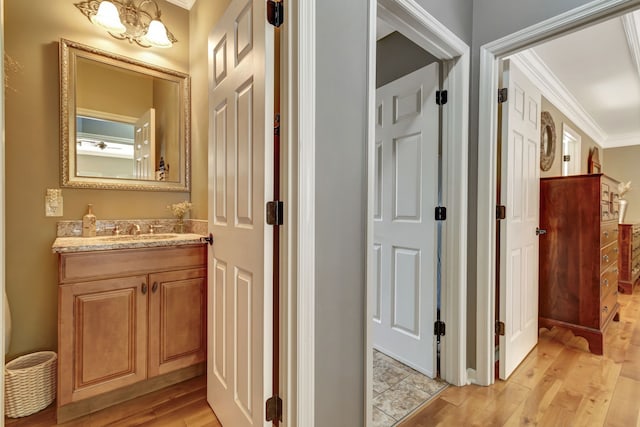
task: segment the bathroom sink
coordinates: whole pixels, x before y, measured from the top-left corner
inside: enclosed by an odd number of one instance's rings
[[[150,234],[128,235],[128,234],[109,236],[102,236],[98,237],[101,241],[116,242],[128,241],[151,240],[160,240],[173,239],[177,238],[180,234],[172,233],[159,233],[155,234]]]

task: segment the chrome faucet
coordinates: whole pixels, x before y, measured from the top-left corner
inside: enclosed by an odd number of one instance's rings
[[[132,235],[139,235],[141,232],[140,226],[137,224],[131,224],[129,227],[129,234]]]

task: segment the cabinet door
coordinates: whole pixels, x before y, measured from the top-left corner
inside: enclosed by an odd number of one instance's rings
[[[149,303],[149,362],[148,373],[149,377],[162,374],[204,361],[206,356],[206,269],[202,268],[152,274],[148,277],[151,288]]]
[[[146,379],[147,329],[147,286],[146,275],[109,279],[59,286],[59,388],[58,405],[60,406],[122,387]]]

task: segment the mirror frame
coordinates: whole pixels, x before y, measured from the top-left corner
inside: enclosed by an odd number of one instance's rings
[[[555,159],[556,149],[556,132],[555,123],[551,114],[547,111],[543,111],[541,114],[540,141],[540,167],[542,171],[549,171]],[[546,147],[545,148],[544,139],[546,135],[548,139]]]
[[[93,189],[139,190],[150,191],[177,191],[186,192],[190,191],[191,146],[190,111],[190,78],[187,74],[153,65],[61,38],[59,51],[60,71],[60,151],[61,183],[62,187]],[[179,181],[164,181],[75,176],[76,104],[76,61],[78,57],[94,60],[102,63],[124,68],[178,83],[180,96],[179,109],[182,113],[179,118],[180,160]]]

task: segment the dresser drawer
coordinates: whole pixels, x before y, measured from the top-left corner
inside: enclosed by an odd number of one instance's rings
[[[606,246],[611,243],[618,240],[618,224],[610,224],[604,225],[604,223],[601,227],[600,247]]]
[[[614,217],[611,211],[611,206],[610,202],[606,201],[608,202],[601,202],[601,221],[604,222],[614,219]]]
[[[617,289],[618,279],[618,269],[617,265],[613,265],[607,269],[601,274],[600,281],[600,296],[601,300],[605,298],[613,289]]]
[[[618,251],[619,251],[617,242],[616,242],[604,247],[600,250],[601,271],[605,269],[611,265],[615,263],[617,264],[618,255]]]
[[[609,183],[602,182],[601,185],[601,201],[603,202],[607,202],[607,204],[610,200],[610,188]]]
[[[617,302],[618,290],[616,289],[611,292],[602,300],[600,310],[600,325],[602,326],[611,314],[615,307]]]

